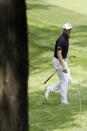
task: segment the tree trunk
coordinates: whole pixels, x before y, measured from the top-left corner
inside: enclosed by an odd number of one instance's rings
[[[28,71],[28,52],[27,37],[27,33],[26,14],[26,10],[25,1],[23,0],[0,0],[0,131],[28,131],[28,106],[27,91]]]

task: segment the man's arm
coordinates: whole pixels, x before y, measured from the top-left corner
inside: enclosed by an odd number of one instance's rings
[[[57,56],[62,67],[63,71],[63,72],[67,73],[67,69],[63,61],[61,53],[63,52],[61,50],[57,50]]]

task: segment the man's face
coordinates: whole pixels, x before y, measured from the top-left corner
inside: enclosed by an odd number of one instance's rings
[[[65,33],[69,36],[70,36],[71,30],[72,29],[65,29]]]

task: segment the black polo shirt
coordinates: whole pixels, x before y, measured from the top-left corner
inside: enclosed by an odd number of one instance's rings
[[[57,50],[61,50],[62,51],[61,55],[62,53],[62,58],[65,59],[67,58],[68,51],[69,43],[69,37],[65,34],[63,33],[57,40],[55,46],[54,55],[57,59],[58,58],[57,55]]]

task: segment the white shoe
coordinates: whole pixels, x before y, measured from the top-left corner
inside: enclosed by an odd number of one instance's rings
[[[69,102],[61,102],[61,105],[66,106],[70,104]]]
[[[47,87],[45,87],[45,96],[44,94],[45,98],[46,102],[47,101],[49,94],[48,90],[47,92]]]

